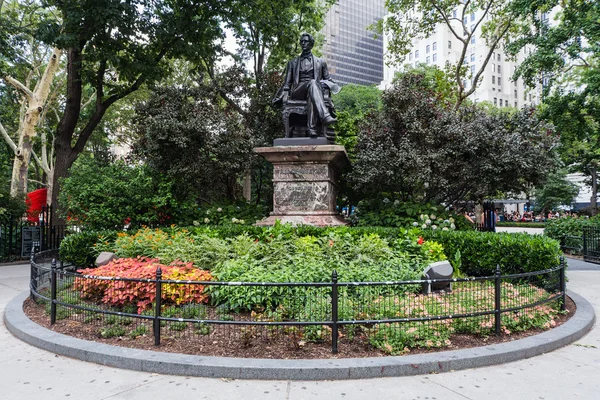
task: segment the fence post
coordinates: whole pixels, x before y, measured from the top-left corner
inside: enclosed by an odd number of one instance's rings
[[[561,310],[564,311],[566,310],[566,275],[565,277],[566,263],[565,258],[563,255],[560,260],[561,267],[559,273],[560,271],[559,285],[560,283],[560,289],[562,293],[562,299]]]
[[[157,267],[156,274],[155,312],[153,328],[154,332],[155,346],[160,346],[160,323],[161,309],[162,285],[161,281],[162,277],[162,271],[160,267]]]
[[[583,240],[583,257],[585,261],[587,258],[588,252],[587,247],[587,236],[588,238],[586,227],[583,227],[582,242]]]
[[[495,335],[498,336],[500,335],[501,327],[501,276],[500,266],[501,265],[497,264],[495,275]]]
[[[337,271],[333,269],[332,276],[332,295],[331,293],[332,301],[332,353],[337,353],[338,351],[337,344],[338,346],[338,278]]]
[[[56,320],[56,308],[57,286],[57,268],[56,259],[53,259],[51,265],[51,293],[50,316],[50,321],[51,325],[55,324]]]
[[[32,300],[35,299],[35,292],[37,292],[37,283],[38,279],[37,272],[37,267],[35,263],[35,251],[33,247],[32,248],[32,249],[30,257],[30,297]]]

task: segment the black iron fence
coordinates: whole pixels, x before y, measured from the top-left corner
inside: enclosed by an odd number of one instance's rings
[[[583,226],[582,247],[582,251],[584,260],[589,262],[596,263],[600,263],[600,228],[592,226]]]
[[[284,340],[298,347],[305,341],[331,342],[332,353],[338,352],[338,339],[366,338],[372,344],[406,343],[426,347],[442,347],[452,333],[468,333],[499,334],[520,326],[548,313],[548,302],[559,302],[563,311],[566,303],[565,262],[547,270],[520,274],[502,275],[499,266],[493,276],[459,279],[402,281],[392,282],[341,282],[336,271],[332,271],[331,282],[307,283],[265,283],[165,280],[159,267],[150,279],[131,279],[85,275],[76,272],[74,267],[56,261],[56,253],[44,252],[31,256],[31,298],[45,305],[52,325],[62,319],[80,323],[83,330],[88,329],[103,337],[152,335],[155,346],[161,345],[161,338],[184,338],[191,347],[194,343],[208,346],[219,341],[244,345],[263,341]],[[448,286],[444,291],[427,295],[419,293],[424,284]]]
[[[36,251],[42,251],[59,248],[61,242],[67,233],[69,228],[65,225],[57,225],[52,222],[52,206],[48,205],[43,207],[36,222],[32,222],[24,220],[23,216],[8,216],[0,220],[0,262],[10,261],[29,258],[32,248]]]

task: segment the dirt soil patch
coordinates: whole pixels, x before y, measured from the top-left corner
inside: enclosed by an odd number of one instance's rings
[[[83,323],[72,319],[58,320],[52,327],[43,305],[39,305],[28,298],[24,304],[24,312],[34,322],[53,331],[81,339],[117,346],[164,352],[211,356],[282,359],[317,359],[363,357],[380,357],[388,355],[370,345],[365,337],[358,335],[351,340],[342,336],[338,342],[338,354],[332,354],[330,341],[326,340],[321,343],[305,342],[290,335],[277,335],[269,336],[254,334],[249,329],[247,336],[232,336],[229,331],[216,329],[200,340],[192,335],[183,335],[177,337],[168,333],[162,334],[160,346],[155,346],[151,328],[147,334],[133,338],[126,336],[103,338],[99,335],[99,325]],[[408,354],[428,353],[477,347],[513,341],[541,333],[543,330],[536,329],[525,332],[516,332],[506,335],[484,337],[464,334],[455,334],[451,336],[451,346],[434,349],[421,348],[411,349]],[[555,327],[562,325],[575,313],[576,307],[572,299],[568,298],[566,306],[568,313],[557,317]]]

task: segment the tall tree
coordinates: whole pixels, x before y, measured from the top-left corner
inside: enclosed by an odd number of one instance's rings
[[[509,44],[508,49],[511,53],[516,54],[527,48],[532,50],[516,70],[515,78],[522,77],[529,86],[541,85],[544,89],[542,109],[543,115],[555,124],[561,138],[561,155],[565,163],[575,170],[591,176],[593,192],[591,198],[592,207],[596,209],[597,189],[597,172],[600,168],[600,26],[600,2],[588,0],[546,0],[536,1],[522,0],[517,3],[521,14],[525,16],[529,23],[521,25],[517,38]]]
[[[350,179],[356,191],[362,194],[364,198],[376,198],[384,193],[402,200],[451,204],[457,201],[468,200],[482,201],[485,196],[493,196],[498,191],[522,191],[528,187],[542,182],[548,173],[555,168],[556,160],[553,150],[558,140],[549,125],[540,120],[532,109],[524,109],[514,114],[502,113],[491,114],[474,106],[462,107],[457,111],[430,89],[423,75],[406,75],[397,81],[383,96],[383,112],[370,117],[360,128],[356,160]]]
[[[12,197],[22,196],[27,192],[30,161],[32,156],[39,167],[48,176],[52,169],[52,150],[48,138],[49,131],[43,127],[48,112],[52,110],[51,104],[56,101],[60,86],[61,78],[55,79],[60,67],[61,49],[49,48],[36,40],[33,33],[42,18],[49,16],[36,2],[21,4],[16,1],[11,1],[6,4],[0,3],[0,15],[3,20],[12,20],[5,29],[0,29],[0,40],[10,45],[0,50],[0,78],[14,90],[21,106],[18,113],[0,115],[0,134],[13,153],[13,163],[10,193]],[[15,119],[14,115],[18,115],[18,124],[8,120],[8,131],[3,124],[5,118]],[[40,131],[41,133],[38,148],[42,155],[35,154],[34,146]],[[52,192],[52,178],[46,180],[46,187]],[[2,92],[7,93],[7,88],[1,88]]]
[[[459,45],[459,55],[456,63],[452,65],[454,80],[457,91],[456,108],[469,96],[474,93],[480,81],[492,55],[499,47],[509,32],[520,20],[519,15],[512,5],[512,1],[492,0],[386,0],[386,5],[390,13],[387,17],[380,22],[379,29],[389,36],[389,50],[394,62],[402,61],[409,52],[413,39],[430,37],[440,25],[449,30],[452,36]],[[467,71],[463,65],[475,44],[474,38],[479,30],[488,48],[483,54],[483,58],[474,72]],[[473,83],[468,89],[465,85],[465,78],[470,78]]]
[[[67,176],[70,167],[84,149],[85,145],[111,105],[139,89],[145,83],[150,83],[160,79],[168,73],[170,64],[165,61],[171,58],[184,58],[198,60],[216,52],[223,34],[222,29],[223,16],[232,13],[230,1],[171,0],[167,1],[135,0],[124,2],[117,0],[77,0],[71,1],[47,0],[44,5],[54,8],[60,16],[60,21],[46,20],[40,27],[40,36],[49,44],[63,50],[67,57],[66,103],[56,131],[55,140],[56,163],[54,170],[55,189],[52,200],[55,205],[61,178]],[[83,89],[86,84],[94,88],[94,98],[87,111],[84,107]]]

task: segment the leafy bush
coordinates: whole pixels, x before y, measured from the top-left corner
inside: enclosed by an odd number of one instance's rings
[[[96,258],[100,252],[106,250],[111,251],[114,241],[117,236],[117,232],[109,230],[101,231],[86,231],[74,234],[67,235],[61,242],[59,254],[62,261],[66,263],[71,263],[79,267],[88,267],[93,266]]]
[[[543,270],[558,265],[561,254],[559,243],[552,239],[539,235],[516,234],[483,232],[471,232],[441,231],[424,231],[423,236],[427,239],[441,243],[447,258],[452,259],[458,250],[461,255],[461,271],[470,276],[486,276],[495,274],[496,265],[500,265],[502,274],[509,274]]]
[[[365,201],[360,202],[355,213],[351,217],[354,224],[360,226],[402,227],[406,228],[413,227],[420,227],[423,229],[444,229],[451,230],[458,229],[467,230],[472,229],[471,224],[467,222],[464,216],[455,214],[447,211],[443,206],[408,202],[397,200],[393,201],[386,197],[382,198]]]
[[[92,229],[122,228],[126,224],[137,227],[143,224],[171,223],[173,211],[179,209],[180,204],[175,201],[171,193],[171,182],[153,175],[152,171],[145,165],[130,165],[121,160],[108,164],[102,164],[96,159],[89,157],[79,157],[71,169],[69,177],[65,178],[61,184],[59,200],[70,218]]]
[[[216,204],[203,208],[199,208],[195,216],[196,218],[193,222],[194,226],[203,225],[226,225],[230,224],[251,225],[264,218],[268,213],[266,209],[263,205],[247,202],[239,202],[232,204]]]
[[[213,275],[220,281],[265,282],[330,282],[333,269],[337,271],[339,280],[345,282],[372,281],[390,281],[419,279],[426,264],[445,258],[440,246],[434,243],[420,245],[417,237],[400,237],[390,241],[382,238],[376,234],[367,234],[355,237],[344,231],[336,232],[332,230],[327,237],[302,236],[290,238],[280,235],[256,241],[252,250],[216,264],[212,271]],[[258,307],[274,308],[280,304],[286,304],[287,299],[297,297],[292,288],[234,287],[210,287],[211,301],[215,304],[225,304],[232,309],[251,309]]]
[[[163,280],[208,281],[212,279],[211,273],[193,267],[191,263],[178,263],[171,265],[161,265],[157,259],[148,259],[143,257],[136,259],[121,259],[113,260],[109,264],[93,269],[82,269],[77,272],[87,276],[75,278],[73,286],[75,290],[81,291],[81,298],[101,302],[107,305],[119,307],[130,305],[136,305],[139,314],[147,309],[155,300],[156,294],[154,283],[114,280],[107,280],[93,279],[94,276],[145,279],[155,279],[157,267],[161,267]],[[170,283],[162,285],[162,300],[167,304],[171,303],[177,305],[191,303],[202,303],[208,300],[203,285],[185,285]]]
[[[583,236],[583,226],[600,226],[600,220],[596,218],[582,218],[564,217],[562,218],[548,220],[545,225],[544,235],[557,240],[562,240],[564,236]]]

